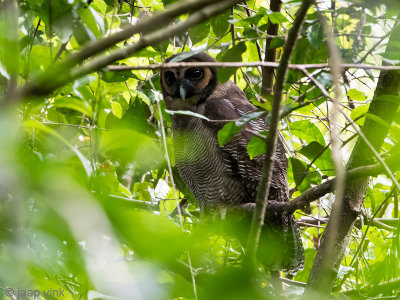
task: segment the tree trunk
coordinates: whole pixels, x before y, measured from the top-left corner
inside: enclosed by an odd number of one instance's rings
[[[343,256],[348,244],[349,238],[355,221],[360,212],[370,177],[364,177],[347,183],[345,187],[345,195],[340,210],[334,205],[330,219],[338,218],[337,227],[333,227],[333,223],[329,222],[321,242],[321,246],[318,252],[308,280],[308,286],[304,297],[307,298],[313,294],[320,292],[325,294],[331,291]],[[377,116],[385,120],[388,124],[392,123],[399,105],[399,101],[400,73],[393,71],[382,71],[379,78],[373,101],[371,103],[368,112]],[[366,117],[362,130],[366,137],[371,142],[375,149],[379,152],[388,133],[388,128]],[[359,136],[346,168],[350,169],[371,163],[374,156],[371,150]],[[400,41],[400,26],[396,26],[392,31],[385,53],[392,52]],[[329,247],[327,240],[328,235],[333,235],[334,247]],[[380,97],[386,95],[392,96],[392,101],[387,101]]]

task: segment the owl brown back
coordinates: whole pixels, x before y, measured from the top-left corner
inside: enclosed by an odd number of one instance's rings
[[[247,152],[247,145],[252,136],[251,132],[257,132],[269,130],[263,118],[258,118],[247,123],[243,126],[242,130],[223,146],[219,146],[217,138],[218,131],[230,120],[235,120],[246,114],[256,111],[256,107],[248,101],[244,93],[237,85],[230,81],[219,85],[215,68],[181,68],[161,71],[161,84],[166,107],[171,110],[187,110],[206,116],[210,121],[187,115],[172,115],[172,126],[176,164],[181,176],[196,198],[203,214],[208,214],[223,209],[229,209],[243,207],[250,211],[254,208],[258,182],[261,177],[264,154],[251,160]],[[297,224],[293,216],[284,214],[271,214],[266,217],[260,244],[260,257],[265,264],[275,269],[296,270],[304,265],[304,252]],[[289,201],[288,188],[286,176],[288,164],[282,142],[278,141],[269,196],[271,200],[283,202]],[[181,60],[185,62],[215,62],[214,58],[204,53],[199,53]]]

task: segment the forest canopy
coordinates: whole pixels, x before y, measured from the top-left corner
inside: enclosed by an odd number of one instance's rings
[[[282,297],[292,299],[329,297],[351,299],[397,299],[400,295],[400,221],[399,217],[400,165],[400,28],[398,17],[400,6],[397,1],[363,1],[195,0],[0,0],[0,221],[0,293],[2,298],[32,299],[40,294],[40,299],[272,299]],[[305,254],[304,268],[295,274],[272,272],[255,259],[248,263],[258,246],[256,238],[243,245],[235,235],[227,235],[221,223],[201,220],[197,202],[177,171],[174,154],[171,115],[176,113],[196,118],[205,117],[188,111],[173,112],[165,108],[160,85],[161,68],[184,66],[181,61],[163,62],[170,56],[182,52],[193,54],[205,51],[217,60],[218,82],[234,81],[258,110],[235,120],[228,120],[218,133],[218,142],[222,146],[241,131],[246,123],[262,116],[270,126],[269,132],[254,132],[246,148],[250,159],[262,155],[279,136],[284,143],[289,164],[287,177],[291,201],[283,205],[272,201],[258,202],[254,218],[264,219],[265,211],[294,214],[300,228]],[[252,231],[260,230],[261,224],[253,224]]]

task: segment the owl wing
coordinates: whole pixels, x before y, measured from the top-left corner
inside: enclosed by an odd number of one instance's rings
[[[254,202],[256,196],[258,183],[262,174],[262,166],[265,155],[263,154],[251,159],[250,158],[247,151],[247,146],[254,132],[268,131],[268,127],[262,116],[245,124],[240,132],[224,145],[220,148],[224,154],[224,159],[227,165],[227,171],[234,177],[236,177],[248,195],[246,202]],[[218,87],[205,103],[204,115],[211,120],[235,120],[249,113],[256,111],[256,107],[250,103],[243,92],[237,85],[230,81]],[[278,201],[288,201],[288,189],[286,177],[286,172],[288,164],[282,142],[278,141],[273,169],[273,175],[271,181],[270,195],[269,198]],[[210,128],[217,132],[227,123],[225,122],[206,122]]]
[[[304,251],[298,226],[293,215],[271,213],[267,215],[260,244],[260,257],[263,262],[273,268],[284,270],[294,274],[304,266]],[[232,177],[236,177],[248,196],[245,202],[252,205],[255,201],[258,183],[262,175],[262,167],[265,155],[259,155],[251,160],[247,151],[247,146],[254,132],[268,131],[268,127],[262,116],[243,125],[243,129],[221,148],[227,167],[227,171]],[[250,103],[241,89],[232,82],[228,82],[223,85],[219,86],[215,92],[205,103],[204,115],[211,120],[235,120],[249,113],[256,111],[256,107]],[[278,140],[277,144],[269,194],[269,199],[284,202],[289,201],[287,179],[286,175],[288,163],[282,141]],[[219,130],[228,122],[206,122],[207,126],[217,135]]]

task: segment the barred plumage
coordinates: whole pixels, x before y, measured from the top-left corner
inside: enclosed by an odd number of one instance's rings
[[[176,163],[181,176],[196,198],[202,212],[206,214],[222,208],[227,209],[243,207],[251,211],[255,204],[258,182],[261,177],[261,172],[264,155],[260,155],[251,161],[247,152],[247,145],[252,136],[251,131],[259,132],[269,129],[262,117],[246,123],[243,129],[221,148],[218,143],[217,136],[218,132],[228,120],[234,120],[251,112],[256,111],[256,107],[248,101],[244,93],[237,85],[230,81],[219,85],[215,68],[181,68],[161,71],[161,84],[166,107],[171,110],[189,110],[207,117],[210,121],[187,115],[172,115],[172,125]],[[259,253],[263,252],[262,259],[269,267],[296,271],[304,265],[304,252],[297,224],[293,216],[284,214],[271,214],[266,217],[266,224],[263,229]],[[288,188],[286,174],[288,165],[283,144],[279,141],[277,147],[270,190],[270,199],[283,202],[289,201]],[[215,61],[212,57],[204,53],[198,53],[181,61],[203,61],[210,62]],[[178,55],[174,55],[166,61],[169,61]]]

